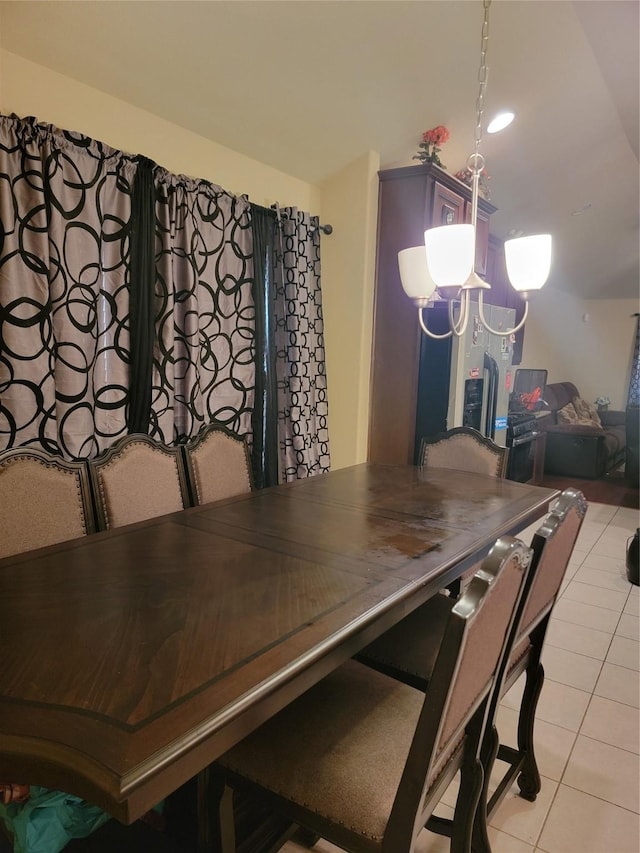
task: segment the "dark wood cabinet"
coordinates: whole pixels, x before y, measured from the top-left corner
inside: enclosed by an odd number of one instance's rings
[[[403,291],[399,273],[397,255],[400,250],[423,244],[424,230],[437,224],[452,224],[470,219],[471,190],[451,175],[434,165],[418,165],[379,172],[379,196],[371,399],[371,412],[369,430],[369,461],[391,464],[409,464],[413,463],[421,334],[415,306]],[[477,252],[481,262],[477,268],[479,273],[487,272],[492,259],[489,250],[489,218],[496,208],[482,198],[479,202]]]

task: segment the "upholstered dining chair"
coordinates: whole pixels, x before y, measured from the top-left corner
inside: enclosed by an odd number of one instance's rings
[[[188,493],[182,455],[180,447],[169,447],[145,435],[131,434],[119,440],[101,455],[89,461],[89,472],[96,503],[98,526],[101,530],[114,528],[183,509],[188,505]]]
[[[422,439],[419,463],[423,466],[453,469],[475,473],[498,479],[504,479],[506,475],[509,450],[496,444],[493,440],[484,436],[477,430],[470,427],[456,427],[436,435]],[[461,588],[473,574],[475,567],[473,567],[460,578],[448,586],[448,590],[456,597],[459,593]]]
[[[486,815],[492,815],[516,779],[523,798],[534,802],[541,788],[541,781],[534,750],[534,728],[536,708],[544,682],[544,671],[541,659],[546,634],[553,609],[587,510],[587,504],[582,493],[569,487],[551,505],[549,513],[534,535],[531,545],[534,554],[528,584],[522,603],[522,613],[517,624],[513,649],[507,661],[497,700],[507,693],[522,674],[526,672],[524,689],[519,715],[517,749],[499,743],[495,727],[488,731],[493,732],[498,759],[510,765],[487,805]]]
[[[471,427],[456,427],[432,437],[423,438],[421,443],[420,464],[424,466],[448,468],[482,474],[503,480],[506,474],[509,449],[501,446]]]
[[[86,463],[66,461],[39,448],[21,447],[4,451],[0,456],[0,558],[84,536],[95,531],[95,521]],[[9,780],[0,777],[0,801],[7,803],[28,797],[29,786],[22,784],[11,784]],[[13,850],[13,845],[5,834],[0,821],[0,851]]]
[[[0,456],[0,558],[82,536],[95,531],[95,521],[86,463],[66,461],[42,450],[22,447],[5,451]]]
[[[469,852],[477,799],[482,785],[482,771],[478,756],[486,709],[527,571],[531,552],[519,541],[508,536],[498,541],[457,603],[450,609],[426,694],[353,660],[346,662],[221,757],[213,769],[226,788],[220,804],[222,852],[235,851],[233,820],[233,792],[241,792],[265,804],[294,823],[352,853],[410,853],[423,826],[442,832],[439,822],[429,818],[454,775],[460,770],[461,783],[451,830],[451,850]]]
[[[209,424],[202,428],[194,439],[183,446],[190,494],[191,505],[203,504],[252,491],[252,476],[250,458],[246,439],[240,438],[225,427],[214,424]]]
[[[523,798],[533,801],[540,790],[541,782],[535,756],[534,743],[535,712],[544,681],[541,654],[550,617],[588,506],[581,492],[567,488],[550,506],[548,514],[533,536],[532,545],[533,559],[518,613],[515,618],[510,642],[511,650],[505,661],[491,702],[482,753],[485,779],[476,827],[486,839],[487,823],[516,778]],[[367,647],[356,657],[359,661],[421,690],[427,690],[434,673],[434,652],[439,646],[455,599],[439,594],[409,615]],[[526,681],[519,711],[517,748],[500,744],[494,721],[499,701],[524,672]],[[490,798],[488,784],[496,755],[509,765]]]

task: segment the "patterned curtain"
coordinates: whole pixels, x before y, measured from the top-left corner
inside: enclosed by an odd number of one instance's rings
[[[250,205],[246,199],[233,196],[205,181],[173,175],[156,168],[156,333],[153,366],[151,416],[152,430],[167,440],[174,432],[177,438],[195,435],[203,424],[216,421],[238,434],[251,437],[255,379],[255,313],[252,289],[253,269]]]
[[[126,432],[129,347],[130,221],[132,188],[137,168],[136,160],[84,136],[37,124],[36,119],[0,116],[0,448],[29,444],[72,458],[91,457]]]
[[[636,314],[636,332],[631,371],[631,376],[628,393],[627,406],[640,406],[640,315]]]
[[[194,434],[203,422],[217,419],[238,433],[250,435],[255,378],[252,239],[249,204],[204,181],[169,175],[150,161],[125,155],[85,136],[38,124],[35,118],[0,117],[0,450],[19,445],[36,445],[69,458],[91,458],[129,431],[144,431],[166,441]]]
[[[282,478],[289,481],[329,471],[330,465],[327,413],[327,391],[320,278],[320,238],[317,218],[293,208],[282,208],[280,212],[281,224],[281,246],[278,260],[276,304],[275,311],[280,459]]]

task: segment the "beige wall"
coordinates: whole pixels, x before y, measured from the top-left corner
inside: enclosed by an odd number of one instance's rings
[[[319,188],[201,137],[163,119],[6,51],[0,51],[0,111],[24,116],[34,115],[42,122],[81,132],[129,153],[145,155],[171,171],[209,180],[236,194],[247,194],[252,201],[267,207],[276,201],[283,205],[294,205],[318,215],[335,228],[331,236],[322,236],[323,299],[329,396],[330,447],[333,467],[341,467],[366,459],[366,446],[371,339],[371,322],[376,219],[378,157],[368,152]]]
[[[548,369],[548,382],[572,381],[585,399],[593,401],[599,396],[609,396],[613,409],[625,409],[637,320],[632,315],[639,310],[638,300],[584,300],[547,287],[532,298],[525,332],[522,368]]]
[[[322,272],[328,383],[330,391],[329,423],[332,446],[332,467],[337,468],[367,460],[371,350],[373,322],[373,301],[377,212],[379,155],[369,152],[334,175],[322,185],[323,216],[334,228],[334,234],[322,238]]]
[[[247,194],[253,202],[267,207],[275,201],[296,206],[314,213],[319,211],[322,199],[318,188],[215,143],[139,108],[6,51],[0,49],[1,109],[4,114],[13,112],[21,116],[34,115],[40,121],[85,134],[131,154],[143,154],[170,171],[208,180],[235,194]]]

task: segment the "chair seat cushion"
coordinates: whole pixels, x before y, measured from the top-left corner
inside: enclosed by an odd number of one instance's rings
[[[219,761],[221,765],[257,783],[264,788],[369,838],[379,839],[383,836],[424,699],[422,693],[355,661],[348,661],[225,754]],[[278,746],[282,742],[287,744],[286,752]]]
[[[451,609],[457,600],[444,594],[438,594],[411,613],[365,648],[358,657],[363,661],[381,665],[388,671],[403,672],[425,682],[422,686],[423,690],[431,676],[440,647],[442,638]]]

